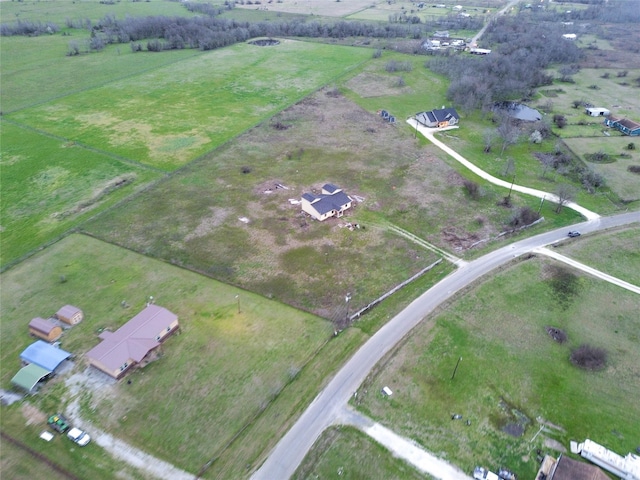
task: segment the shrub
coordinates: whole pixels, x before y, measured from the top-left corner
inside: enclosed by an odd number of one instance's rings
[[[627,150],[635,150],[636,147],[634,142],[630,142],[627,146]]]
[[[606,153],[601,150],[597,152],[590,154],[585,154],[585,159],[593,163],[612,163],[616,161],[613,157]]]
[[[470,180],[465,179],[463,183],[464,186],[470,196],[473,200],[477,200],[480,196],[480,187],[477,183]]]
[[[534,222],[538,220],[540,216],[537,212],[529,207],[525,206],[526,207],[522,207],[514,214],[509,223],[513,227],[519,227],[529,225]]]
[[[572,351],[570,359],[573,364],[581,368],[592,371],[601,369],[605,367],[607,358],[607,354],[606,350],[584,344]]]
[[[629,165],[627,169],[630,173],[639,174],[640,174],[640,165]]]

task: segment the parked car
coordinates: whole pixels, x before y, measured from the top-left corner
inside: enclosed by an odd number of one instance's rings
[[[77,427],[73,427],[67,434],[67,437],[76,443],[80,446],[86,446],[90,441],[90,436],[85,432]]]
[[[48,422],[49,426],[59,433],[64,433],[71,428],[71,426],[65,417],[59,414],[55,414],[49,417]]]
[[[576,237],[578,237],[582,234],[578,231],[570,231],[569,233],[568,231],[568,236],[573,238]]]

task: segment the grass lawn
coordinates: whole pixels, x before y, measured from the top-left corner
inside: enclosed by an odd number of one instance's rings
[[[574,271],[570,296],[553,287],[554,269],[559,265],[546,259],[530,259],[507,268],[490,280],[480,284],[435,317],[425,320],[404,343],[380,363],[359,390],[358,408],[396,431],[417,441],[427,449],[470,472],[476,464],[510,467],[520,478],[533,478],[537,468],[535,449],[553,453],[553,441],[567,448],[570,439],[581,440],[588,437],[624,455],[636,447],[640,415],[640,385],[636,380],[640,372],[640,337],[639,296]],[[604,371],[588,372],[574,367],[569,360],[570,350],[585,343],[607,350],[608,360]],[[560,328],[568,334],[567,344],[557,344],[545,331],[546,325]],[[508,425],[525,428],[522,437],[511,436],[503,431]],[[531,439],[539,428],[539,420],[553,424],[531,444]],[[378,393],[385,384],[394,391],[393,397],[387,398]],[[462,421],[451,421],[451,415],[462,414]],[[453,381],[452,376],[459,357],[461,361]]]
[[[9,115],[15,121],[137,161],[167,170],[174,170],[202,154],[216,148],[235,136],[327,83],[343,75],[370,57],[370,50],[285,40],[279,46],[266,48],[247,44],[240,44],[200,55],[138,75],[119,80]],[[138,53],[143,56],[155,56],[151,53]]]
[[[2,121],[0,141],[2,145],[2,189],[0,193],[0,206],[2,210],[2,250],[0,264],[5,267],[30,251],[53,240],[81,222],[146,186],[154,180],[160,177],[161,173],[136,165],[132,165],[91,150],[17,126],[7,121]]]
[[[415,470],[402,460],[394,457],[383,447],[363,433],[352,427],[337,426],[327,429],[316,442],[292,478],[296,480],[302,480],[312,478],[333,478],[337,476],[346,479],[423,479],[428,478]]]
[[[0,310],[2,314],[1,373],[2,388],[6,388],[19,367],[18,354],[33,341],[27,334],[27,321],[36,316],[48,317],[63,304],[71,303],[85,310],[85,320],[64,334],[61,347],[77,355],[77,370],[85,369],[82,354],[98,343],[97,332],[104,328],[116,329],[143,308],[145,299],[152,294],[159,304],[176,313],[180,317],[181,331],[163,345],[161,359],[127,376],[133,382],[84,391],[80,399],[84,415],[98,425],[137,446],[194,473],[270,402],[329,338],[333,332],[331,323],[248,292],[242,291],[195,274],[80,235],[72,235],[3,274]],[[62,378],[55,378],[33,400],[42,411],[63,410],[69,400]],[[16,411],[7,413],[7,422],[20,413]],[[240,295],[241,313],[238,313],[236,295]],[[132,308],[121,308],[124,299]]]

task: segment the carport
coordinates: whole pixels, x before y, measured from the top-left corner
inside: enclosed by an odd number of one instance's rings
[[[29,392],[32,392],[38,382],[49,375],[52,372],[33,363],[24,367],[12,378],[11,383]]]
[[[70,353],[55,347],[44,341],[39,340],[26,348],[20,355],[21,360],[26,364],[34,364],[53,373],[59,365],[71,355]]]

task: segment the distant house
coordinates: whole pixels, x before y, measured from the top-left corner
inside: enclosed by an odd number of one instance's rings
[[[89,364],[115,378],[119,378],[131,367],[142,362],[148,354],[160,346],[164,339],[179,328],[178,316],[164,308],[151,304],[114,332],[104,331],[99,336],[103,341],[86,354]]]
[[[302,194],[301,205],[302,210],[318,220],[321,221],[331,217],[341,217],[348,208],[352,207],[352,199],[339,188],[332,184],[325,184],[322,188],[322,193],[318,195],[311,193]]]
[[[35,317],[29,324],[29,333],[34,336],[38,337],[48,342],[55,342],[62,334],[62,328],[49,320],[38,317]]]
[[[439,128],[456,125],[459,121],[459,116],[454,108],[444,108],[435,110],[422,112],[415,115],[416,120],[422,125],[433,128],[438,127]]]
[[[588,107],[585,109],[585,113],[593,117],[603,116],[607,116],[611,113],[609,109],[603,108],[592,107]]]
[[[577,35],[572,33],[570,34],[564,34],[561,36],[565,39],[570,40],[575,40],[577,39]]]
[[[78,308],[71,305],[66,305],[61,308],[58,311],[55,315],[56,318],[70,325],[75,325],[79,323],[83,320],[84,316],[82,310]]]
[[[615,128],[621,132],[626,135],[633,136],[640,136],[640,123],[627,119],[616,117],[612,115],[604,119],[604,124],[610,127]]]
[[[491,53],[491,49],[487,49],[481,48],[473,47],[469,49],[469,53],[477,55],[487,55]]]

